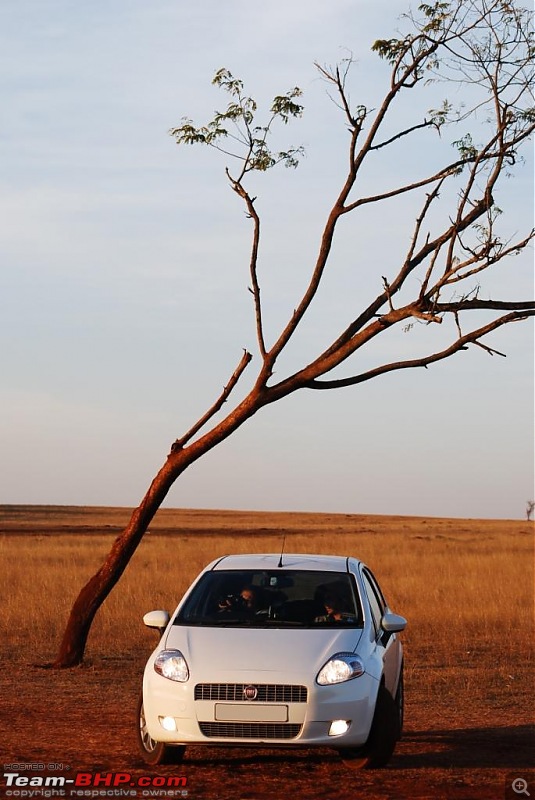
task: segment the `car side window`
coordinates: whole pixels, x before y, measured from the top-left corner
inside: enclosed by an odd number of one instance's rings
[[[372,576],[367,570],[363,570],[362,574],[364,586],[365,588],[369,603],[376,635],[381,631],[381,621],[385,608],[383,595],[378,590]]]
[[[388,605],[382,592],[380,588],[377,580],[369,568],[366,568],[365,571],[367,574],[368,578],[377,598],[383,614],[384,613]]]

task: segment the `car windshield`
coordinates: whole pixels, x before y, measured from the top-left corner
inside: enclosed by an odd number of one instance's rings
[[[232,571],[216,570],[203,575],[188,597],[174,621],[174,625],[203,626],[260,627],[362,627],[363,617],[353,578],[348,573],[305,570],[263,571],[246,570]]]

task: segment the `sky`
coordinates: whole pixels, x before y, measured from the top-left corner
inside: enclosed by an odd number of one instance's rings
[[[348,131],[314,64],[332,65],[352,54],[351,93],[355,103],[377,106],[389,79],[384,65],[369,49],[374,40],[394,36],[407,0],[272,0],[268,3],[165,0],[92,0],[5,0],[0,10],[0,78],[3,118],[0,128],[0,334],[2,342],[0,396],[1,503],[137,506],[173,443],[216,400],[247,347],[254,357],[236,397],[248,388],[259,363],[248,274],[250,223],[225,177],[229,159],[207,148],[177,147],[168,131],[186,117],[202,124],[227,101],[210,82],[217,69],[228,67],[260,105],[296,86],[302,88],[305,115],[278,133],[282,147],[304,145],[307,154],[296,171],[281,168],[253,178],[249,186],[263,220],[259,269],[268,341],[274,341],[306,286],[326,217],[345,177]],[[180,507],[519,519],[533,495],[533,327],[524,321],[495,332],[487,343],[508,357],[491,356],[478,346],[426,370],[398,372],[358,386],[333,392],[301,392],[266,408],[179,478],[165,504]],[[422,196],[396,207],[343,220],[321,296],[276,370],[278,378],[316,356],[381,289],[381,275],[391,275],[405,252]],[[422,163],[452,145],[435,136],[393,158],[379,158],[362,180],[369,194],[418,173]],[[423,352],[441,336],[436,327],[416,324],[402,335],[386,336],[355,360],[355,370]],[[529,163],[504,184],[499,198],[505,232],[528,230],[532,223],[532,171]],[[532,251],[528,251],[483,284],[486,296],[533,297]],[[424,99],[408,96],[403,113],[410,119]]]

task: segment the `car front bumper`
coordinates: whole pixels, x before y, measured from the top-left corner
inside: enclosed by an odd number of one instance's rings
[[[198,682],[191,679],[185,683],[174,682],[161,676],[149,665],[145,673],[143,690],[145,719],[149,733],[154,740],[174,744],[240,745],[251,746],[327,746],[337,748],[356,747],[365,743],[369,735],[379,685],[377,679],[367,673],[346,682],[328,686],[319,686],[315,682],[299,680],[297,675],[260,674],[243,671],[225,677],[225,683],[202,683],[209,688],[208,692],[199,692]],[[344,732],[333,734],[331,725],[336,721],[345,721],[349,724]],[[243,692],[246,687],[259,690],[256,698],[247,700]],[[300,687],[301,691],[297,702],[293,690]]]

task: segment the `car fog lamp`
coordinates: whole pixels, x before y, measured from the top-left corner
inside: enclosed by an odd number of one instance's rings
[[[338,736],[346,733],[350,726],[351,721],[345,720],[335,720],[331,722],[329,730],[329,736]]]
[[[162,728],[167,731],[177,731],[176,723],[174,718],[169,716],[163,717],[159,716],[159,721]]]

